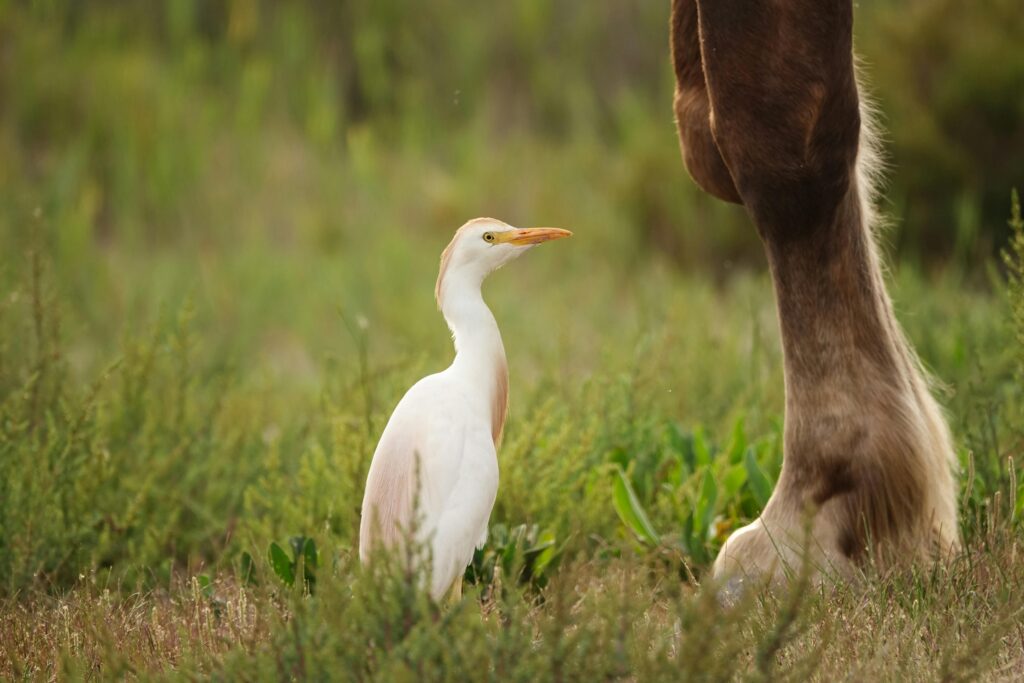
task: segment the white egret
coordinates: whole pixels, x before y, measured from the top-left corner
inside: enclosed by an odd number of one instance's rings
[[[508,410],[508,376],[505,352],[497,323],[480,293],[485,276],[542,242],[570,236],[571,232],[555,228],[517,229],[495,219],[477,218],[460,227],[442,255],[435,291],[436,301],[453,335],[456,353],[453,363],[444,371],[425,377],[412,386],[397,405],[382,434],[369,469],[363,501],[360,534],[360,559],[365,565],[378,548],[399,548],[414,527],[416,544],[430,552],[429,593],[438,600],[450,590],[456,599],[461,595],[461,576],[472,559],[474,548],[484,545],[498,484],[497,447]]]

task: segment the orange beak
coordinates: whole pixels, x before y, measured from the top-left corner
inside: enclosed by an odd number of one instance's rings
[[[534,245],[544,242],[569,237],[574,233],[567,230],[556,228],[541,227],[539,228],[533,228],[519,229],[507,232],[501,235],[500,241],[506,243],[519,246]]]

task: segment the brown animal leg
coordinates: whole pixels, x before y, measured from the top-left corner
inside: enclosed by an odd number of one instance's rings
[[[735,203],[742,203],[732,179],[711,133],[710,118],[710,107],[701,60],[698,27],[697,5],[695,0],[674,0],[672,11],[671,49],[677,85],[674,100],[674,104],[681,149],[686,166],[696,183],[707,192],[721,199]]]
[[[775,287],[785,359],[786,411],[783,469],[776,489],[759,520],[731,536],[716,562],[716,573],[751,572],[779,575],[783,564],[802,561],[804,519],[810,514],[810,560],[845,574],[870,555],[885,566],[900,558],[928,558],[959,546],[950,435],[922,372],[893,315],[871,233],[871,142],[864,130],[852,55],[852,9],[850,0],[676,0],[673,9],[673,50],[677,80],[676,108],[685,160],[696,181],[715,195],[731,200],[730,190],[744,204],[765,244]]]

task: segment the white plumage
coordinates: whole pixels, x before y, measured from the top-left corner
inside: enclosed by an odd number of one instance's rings
[[[483,299],[480,286],[487,275],[538,243],[571,235],[568,231],[552,228],[516,229],[496,219],[478,218],[463,225],[443,253],[435,292],[438,304],[453,334],[457,356],[447,369],[419,380],[400,400],[384,430],[372,460],[364,494],[360,532],[360,559],[366,564],[378,548],[399,548],[413,526],[414,502],[418,516],[415,539],[421,548],[430,550],[429,593],[438,600],[450,589],[460,595],[462,573],[471,561],[474,549],[484,544],[498,485],[497,445],[507,412],[508,380],[505,353],[497,323]]]

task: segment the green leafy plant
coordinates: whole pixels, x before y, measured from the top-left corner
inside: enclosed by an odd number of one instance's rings
[[[288,540],[291,550],[290,555],[275,542],[271,543],[268,549],[268,557],[269,563],[275,575],[287,586],[293,586],[297,577],[301,575],[303,588],[312,593],[316,583],[316,572],[319,562],[319,557],[315,542],[312,538],[297,536]]]
[[[547,585],[550,575],[558,566],[562,549],[558,547],[554,531],[541,529],[538,525],[518,525],[510,528],[500,523],[490,527],[487,542],[483,548],[475,551],[472,563],[467,567],[464,577],[466,581],[486,587],[493,586],[499,576],[510,579],[519,584],[542,588]]]
[[[709,563],[726,535],[737,522],[738,515],[756,516],[767,502],[772,492],[773,482],[762,463],[768,460],[778,466],[777,435],[771,435],[751,443],[746,436],[743,420],[739,419],[734,424],[728,447],[719,452],[707,439],[701,429],[688,434],[675,429],[657,464],[646,463],[639,475],[662,472],[657,485],[636,486],[636,466],[618,452],[612,454],[612,505],[623,524],[641,544],[651,548],[661,545],[675,547],[688,555],[692,562],[701,565]],[[675,514],[671,528],[657,529],[647,508],[657,504],[659,497],[668,497],[673,503]],[[639,491],[648,491],[646,498]]]
[[[660,535],[653,527],[628,477],[620,466],[616,466],[613,475],[613,486],[612,501],[616,511],[624,524],[642,541],[651,545],[656,545],[660,543]]]

